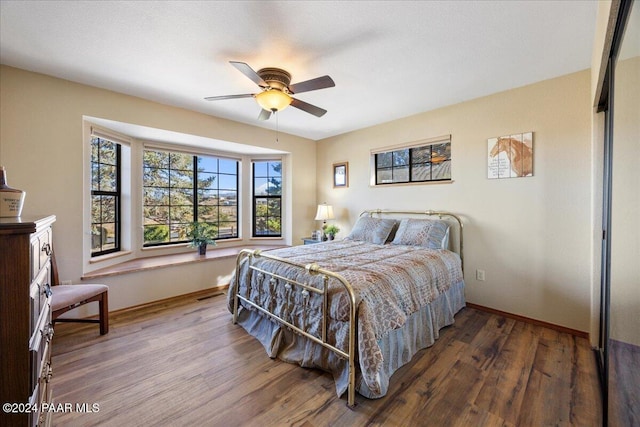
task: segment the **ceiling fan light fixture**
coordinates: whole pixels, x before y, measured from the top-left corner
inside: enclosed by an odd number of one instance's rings
[[[269,111],[280,111],[284,109],[292,103],[292,99],[289,95],[282,91],[278,90],[270,89],[272,90],[266,90],[255,95],[255,99],[262,109]]]

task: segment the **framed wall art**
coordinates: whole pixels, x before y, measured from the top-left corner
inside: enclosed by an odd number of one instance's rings
[[[533,132],[524,133],[491,138],[487,139],[488,159],[488,178],[493,179],[522,177],[529,177],[533,176]]]
[[[343,162],[341,163],[337,163],[333,164],[333,176],[334,188],[348,187],[348,162]]]

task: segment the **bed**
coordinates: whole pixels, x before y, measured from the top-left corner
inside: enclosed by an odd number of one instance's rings
[[[269,356],[306,367],[324,369],[333,375],[339,397],[347,391],[347,405],[355,406],[355,391],[367,398],[379,398],[387,393],[391,374],[410,360],[419,350],[431,346],[438,337],[440,328],[453,324],[455,314],[465,306],[462,249],[463,245],[462,222],[458,215],[441,211],[401,211],[374,210],[362,212],[349,236],[344,239],[269,251],[243,250],[238,255],[228,294],[228,308],[233,314],[233,320],[261,342]]]

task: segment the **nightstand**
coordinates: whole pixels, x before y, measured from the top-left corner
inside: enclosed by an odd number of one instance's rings
[[[319,243],[323,242],[322,241],[314,239],[310,237],[306,237],[302,239],[304,243],[304,245],[309,245]]]

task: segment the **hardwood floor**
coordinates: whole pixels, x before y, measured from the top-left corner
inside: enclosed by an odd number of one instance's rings
[[[610,426],[640,426],[640,347],[627,343],[611,339],[609,349],[610,376],[608,385],[609,389],[609,417],[608,421]]]
[[[133,425],[210,426],[346,426],[375,425],[394,426],[417,425],[444,426],[529,426],[552,425],[601,426],[601,406],[597,371],[593,354],[586,339],[468,308],[457,314],[455,324],[443,330],[435,345],[418,353],[412,361],[393,375],[388,395],[373,401],[356,394],[356,408],[346,407],[346,396],[337,398],[333,380],[329,374],[270,359],[261,344],[232,322],[226,307],[226,294],[207,298],[187,297],[112,315],[110,333],[101,337],[95,324],[56,324],[53,351],[53,396],[55,404],[70,404],[74,409],[53,414],[53,424],[59,426],[129,426]],[[75,412],[75,406],[83,403],[94,412]]]

